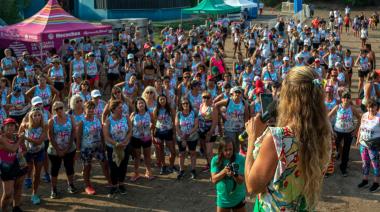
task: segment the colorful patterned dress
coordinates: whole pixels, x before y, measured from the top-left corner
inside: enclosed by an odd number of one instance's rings
[[[267,187],[267,192],[258,195],[255,202],[254,211],[306,211],[306,203],[304,197],[301,193],[305,182],[300,177],[300,173],[298,161],[299,161],[299,145],[295,140],[294,135],[289,127],[270,127],[265,131],[261,137],[256,140],[253,155],[256,160],[264,137],[268,132],[272,134],[277,154],[279,160],[274,177]]]

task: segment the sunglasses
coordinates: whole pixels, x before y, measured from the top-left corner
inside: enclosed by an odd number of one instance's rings
[[[151,91],[149,91],[145,93],[149,94],[153,94],[153,92]]]
[[[83,101],[83,100],[77,100],[76,103],[84,102]]]
[[[337,75],[331,75],[331,77],[337,77]]]
[[[210,96],[202,96],[203,99],[210,99],[212,97]]]
[[[187,102],[183,102],[182,105],[189,105],[189,103]]]
[[[82,84],[82,85],[86,86],[90,86],[87,84]]]
[[[190,76],[184,76],[185,80],[186,79],[190,78]]]
[[[120,91],[115,91],[114,94],[120,94],[122,92]]]
[[[55,111],[62,110],[63,108],[63,106],[55,108]]]
[[[241,94],[241,92],[240,91],[236,91],[233,93],[237,94]]]

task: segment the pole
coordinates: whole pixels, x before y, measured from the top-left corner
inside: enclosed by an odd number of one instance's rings
[[[182,8],[181,11],[181,25],[183,25],[183,17]]]
[[[43,52],[42,48],[43,48],[42,42],[40,42],[40,57],[42,62],[43,58]]]

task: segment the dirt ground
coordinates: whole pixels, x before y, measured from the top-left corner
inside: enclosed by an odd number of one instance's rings
[[[122,195],[118,194],[115,198],[107,198],[107,193],[106,182],[102,176],[100,166],[96,163],[94,163],[92,178],[93,184],[97,191],[97,195],[91,196],[85,194],[83,181],[81,174],[81,163],[77,161],[76,170],[76,185],[81,192],[77,194],[73,195],[67,193],[66,188],[65,177],[62,170],[59,179],[58,190],[61,198],[53,200],[49,198],[50,193],[49,184],[41,183],[39,193],[42,198],[41,205],[35,206],[30,203],[31,190],[24,190],[24,192],[22,208],[27,211],[110,211],[114,212],[119,211],[192,211],[196,212],[205,211],[215,211],[215,193],[214,188],[209,179],[209,173],[199,173],[198,179],[194,180],[189,179],[190,175],[188,172],[184,180],[180,181],[175,180],[176,174],[159,176],[157,169],[153,170],[157,177],[152,181],[141,179],[135,183],[131,183],[128,178],[126,181],[127,195]],[[357,148],[353,147],[351,151],[348,171],[350,176],[343,178],[338,172],[326,179],[323,188],[322,197],[317,209],[319,211],[380,211],[380,190],[376,193],[371,193],[366,189],[357,189],[356,185],[361,181],[361,162],[359,153]],[[344,48],[350,48],[356,56],[360,46],[358,38],[354,38],[352,34],[348,36],[344,34],[342,39]],[[369,32],[369,41],[377,53],[380,49],[380,30],[373,32]],[[326,16],[327,9],[316,11],[316,15],[322,15]],[[205,161],[202,159],[198,161],[198,171],[204,166]],[[231,57],[232,53],[232,49],[230,44],[227,45],[227,54]],[[252,200],[248,200],[247,211],[252,211]],[[231,59],[228,59],[226,63],[231,64]],[[128,171],[132,170],[131,161]],[[367,14],[374,9],[366,11]]]

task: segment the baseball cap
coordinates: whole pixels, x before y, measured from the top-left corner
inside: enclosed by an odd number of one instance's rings
[[[151,50],[156,50],[156,47],[152,46],[154,47],[151,47]]]
[[[129,59],[127,60],[134,59],[134,54],[130,53],[127,55],[127,59]]]
[[[74,72],[72,76],[74,78],[80,78],[81,76],[78,72]]]
[[[12,124],[16,124],[17,123],[15,119],[11,118],[7,118],[3,121],[3,125]]]
[[[289,57],[287,56],[286,55],[283,59],[283,61],[289,61]]]
[[[88,57],[94,57],[96,55],[92,52],[89,52],[88,55]]]
[[[96,89],[92,91],[91,92],[91,97],[96,98],[96,97],[100,97],[101,95],[100,91]]]
[[[60,59],[58,58],[53,58],[52,61],[52,63],[60,63]]]
[[[321,59],[317,58],[313,61],[316,62],[320,62],[320,60]]]
[[[335,67],[340,67],[341,65],[341,63],[340,62],[336,62],[335,65]]]
[[[241,88],[239,86],[235,86],[231,89],[230,93],[241,92],[242,92]]]
[[[378,75],[380,75],[380,69],[379,69],[375,71],[377,74]]]
[[[156,49],[162,49],[162,46],[160,45],[156,45]]]
[[[31,102],[32,106],[34,106],[38,104],[42,104],[43,102],[42,98],[38,96],[36,96],[32,98]]]
[[[259,76],[255,76],[254,79],[255,83],[257,80],[260,80],[260,77]]]

